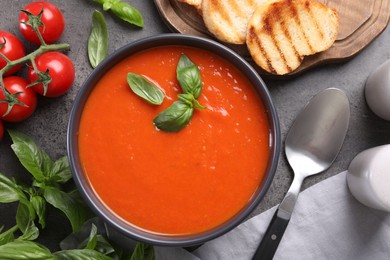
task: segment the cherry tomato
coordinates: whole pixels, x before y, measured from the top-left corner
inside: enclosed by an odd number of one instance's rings
[[[0,119],[0,142],[2,140],[4,133],[5,130],[4,127],[3,123]]]
[[[21,93],[17,97],[19,101],[26,105],[25,106],[17,104],[15,104],[10,112],[5,117],[4,115],[8,108],[8,103],[0,102],[0,119],[10,122],[19,122],[24,120],[31,116],[35,110],[37,105],[37,96],[35,92],[31,89],[25,87],[29,84],[25,79],[17,76],[10,76],[3,79],[4,85],[7,90],[12,94],[19,92]],[[0,89],[0,100],[3,100],[5,97],[4,93]]]
[[[25,56],[25,50],[23,45],[19,39],[14,35],[8,32],[0,30],[0,44],[4,44],[4,38],[6,41],[5,45],[1,48],[0,47],[0,52],[5,56],[11,61],[16,60]],[[6,72],[4,75],[5,76],[11,75],[15,73],[19,70],[22,65],[23,64],[18,64],[20,65],[15,66]],[[0,58],[0,69],[1,69],[6,66],[6,61],[2,58]]]
[[[52,79],[48,86],[47,91],[45,96],[50,97],[56,97],[65,94],[71,87],[74,81],[75,75],[75,71],[73,63],[70,58],[62,53],[58,52],[46,52],[34,59],[38,70],[43,73],[48,69],[49,71],[49,75]],[[34,69],[30,66],[28,70],[28,79],[31,83],[36,81],[39,78]],[[44,88],[42,83],[31,86],[38,94],[43,95],[44,93]]]
[[[49,44],[54,42],[58,40],[61,36],[64,30],[65,26],[65,20],[63,15],[59,8],[53,4],[49,2],[41,1],[36,1],[38,2],[33,2],[24,7],[23,10],[27,11],[34,15],[38,15],[43,9],[43,13],[41,18],[41,22],[45,25],[38,28],[45,42]],[[42,44],[41,43],[36,33],[32,28],[32,27],[24,23],[29,20],[27,13],[21,12],[19,18],[19,28],[21,32],[27,40],[38,45]]]

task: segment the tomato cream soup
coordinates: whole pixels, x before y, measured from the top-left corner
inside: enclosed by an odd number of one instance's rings
[[[146,50],[128,57],[109,70],[99,81],[88,98],[82,114],[78,140],[81,163],[85,174],[98,197],[108,208],[130,224],[151,232],[172,235],[194,234],[214,228],[228,220],[245,206],[263,179],[269,156],[269,124],[264,107],[255,89],[241,73],[225,60],[210,52],[196,48],[177,46],[165,46]],[[198,100],[201,105],[206,106],[204,110],[196,109],[190,122],[184,129],[174,133],[160,131],[153,125],[153,119],[176,100],[181,89],[176,77],[176,67],[182,53],[186,54],[199,68],[203,84],[203,88]],[[128,85],[126,78],[128,72],[140,74],[153,81],[167,95],[161,106],[152,105],[134,94]]]

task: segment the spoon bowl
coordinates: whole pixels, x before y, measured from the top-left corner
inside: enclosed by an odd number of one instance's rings
[[[302,185],[304,178],[324,171],[330,167],[340,150],[347,132],[349,122],[350,112],[349,102],[347,97],[343,91],[335,88],[329,88],[316,95],[298,116],[294,122],[287,135],[285,143],[285,151],[287,159],[294,172],[294,179],[285,197],[279,206],[253,258],[254,259],[272,259],[275,253],[290,219]]]

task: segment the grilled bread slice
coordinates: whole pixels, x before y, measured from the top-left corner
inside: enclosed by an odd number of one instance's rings
[[[202,10],[204,23],[210,32],[218,39],[227,43],[240,44],[245,44],[248,21],[252,15],[257,6],[266,2],[266,0],[202,0]]]
[[[182,2],[195,7],[200,14],[201,14],[201,10],[202,0],[179,0],[177,1]]]
[[[265,70],[271,73],[283,75],[293,71],[299,66],[306,55],[311,55],[326,50],[333,44],[336,39],[339,25],[338,16],[335,10],[317,2],[306,0],[273,0],[257,8],[251,18],[248,25],[246,42],[250,53],[255,62]]]

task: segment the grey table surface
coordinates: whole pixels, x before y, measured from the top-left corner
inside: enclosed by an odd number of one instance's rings
[[[321,90],[331,87],[336,87],[342,89],[350,99],[351,115],[349,130],[339,155],[330,169],[325,172],[305,180],[303,189],[347,169],[350,162],[359,152],[371,147],[390,143],[390,122],[381,119],[371,112],[365,101],[364,94],[364,84],[369,74],[378,66],[390,58],[390,28],[388,27],[375,40],[360,53],[347,61],[335,64],[325,65],[311,69],[303,74],[289,80],[279,80],[263,79],[268,87],[279,115],[283,142],[289,128],[297,114],[311,98]],[[73,87],[66,95],[52,99],[40,97],[37,110],[32,117],[23,122],[15,124],[6,124],[7,127],[19,130],[33,138],[42,149],[46,150],[51,157],[58,158],[66,154],[66,132],[69,115],[73,101],[78,91],[87,77],[93,71],[87,59],[87,42],[91,26],[91,19],[92,13],[95,9],[103,12],[106,20],[109,33],[109,54],[126,44],[145,37],[170,32],[161,18],[152,0],[140,1],[130,0],[126,1],[140,10],[144,17],[145,25],[143,29],[139,29],[118,19],[111,14],[102,11],[102,7],[91,0],[52,0],[63,11],[66,21],[66,28],[62,38],[58,41],[69,43],[71,48],[67,55],[74,61],[76,69],[76,77]],[[282,199],[292,181],[293,174],[286,160],[284,153],[282,153],[274,180],[266,196],[253,213],[252,216],[260,213],[279,203]],[[1,0],[0,5],[0,30],[5,30],[15,34],[25,43],[28,53],[36,48],[26,42],[18,30],[17,19],[20,11],[31,0]],[[11,141],[7,134],[0,143],[0,172],[26,182],[30,179],[10,148]],[[64,217],[50,212],[47,227],[42,233],[39,240],[54,250],[58,248],[58,242],[70,233],[71,229]],[[15,224],[14,214],[16,210],[14,204],[1,204],[0,209],[0,226],[4,225],[9,227]]]

